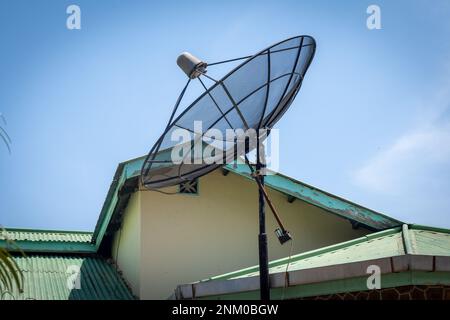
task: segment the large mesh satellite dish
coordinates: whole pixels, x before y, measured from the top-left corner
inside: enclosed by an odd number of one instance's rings
[[[264,174],[261,169],[265,166],[261,161],[261,142],[291,104],[300,89],[305,74],[314,56],[316,46],[314,38],[307,36],[298,36],[280,42],[267,48],[252,56],[233,59],[208,64],[188,53],[182,53],[176,62],[189,78],[176,103],[166,129],[150,151],[144,162],[141,172],[141,184],[151,190],[172,186],[191,181],[225,164],[244,156],[259,189],[259,257],[261,298],[265,300],[270,299],[267,246],[267,237],[265,229],[265,202],[269,205],[280,227],[275,232],[281,244],[291,240],[290,234],[284,227],[264,187]],[[192,79],[199,80],[205,91],[175,119],[176,112]],[[247,59],[219,80],[215,80],[206,70],[215,65],[237,61],[241,59]],[[239,129],[246,133],[254,129],[256,140],[248,139],[248,135],[227,135],[227,129],[235,132]],[[256,169],[248,161],[247,154],[256,148]],[[180,130],[187,133],[190,138],[179,141],[173,137]],[[208,88],[202,80],[203,77],[212,80],[214,84]],[[262,134],[260,129],[265,129]]]
[[[243,155],[245,148],[236,148],[236,140],[227,141],[225,129],[250,129],[271,128],[285,112],[292,102],[299,90],[304,76],[314,55],[315,49],[315,40],[309,36],[298,36],[283,41],[263,50],[249,58],[221,79],[217,81],[201,95],[174,120],[170,122],[166,129],[150,151],[144,163],[142,170],[142,184],[148,188],[158,188],[176,185],[203,175],[221,166],[201,153],[201,159],[197,158],[193,151],[195,144],[202,144],[202,149],[207,146],[212,137],[207,134],[207,129],[216,129],[223,133],[224,140],[215,139],[213,147],[217,149],[214,158],[220,153],[228,155],[224,161],[231,160]],[[173,149],[177,144],[173,139],[172,135],[174,130],[184,129],[192,133],[192,143],[186,155],[190,161],[184,161],[180,163],[174,163],[171,156]],[[202,132],[195,131],[194,124],[198,120],[202,121]],[[177,102],[178,106],[185,92],[186,86]],[[200,71],[197,76],[208,76]],[[205,64],[198,60],[204,70]],[[247,151],[256,147],[252,145]],[[207,65],[210,67],[219,63]]]

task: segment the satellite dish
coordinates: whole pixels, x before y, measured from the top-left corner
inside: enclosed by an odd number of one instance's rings
[[[144,162],[141,172],[141,184],[149,190],[156,190],[190,181],[244,156],[259,189],[259,253],[261,298],[267,301],[270,297],[267,246],[267,236],[265,232],[265,202],[269,205],[280,227],[275,231],[281,245],[292,238],[284,227],[264,187],[264,165],[261,160],[265,154],[260,142],[265,139],[274,125],[286,111],[299,91],[306,72],[314,56],[316,44],[312,37],[304,35],[286,39],[263,50],[254,55],[212,63],[207,63],[186,52],[182,53],[177,60],[178,65],[188,77],[188,81],[178,98],[164,132],[151,149]],[[177,110],[190,83],[193,79],[198,79],[205,90],[200,96],[175,118]],[[208,72],[213,66],[245,59],[246,60],[219,80],[214,79]],[[256,148],[256,169],[249,162],[246,155]],[[201,78],[207,78],[215,83],[208,88]],[[254,132],[256,139],[249,139],[248,135],[249,131]],[[180,132],[186,135],[187,139],[179,140]],[[235,135],[229,135],[230,129]],[[241,134],[235,134],[240,130]]]
[[[215,139],[214,147],[218,153],[227,154],[223,161],[236,159],[257,146],[253,145],[248,148],[234,148],[238,141],[226,139],[226,129],[251,129],[272,128],[290,105],[298,92],[315,52],[315,40],[309,36],[298,36],[280,42],[249,57],[220,80],[214,80],[205,73],[207,64],[188,53],[183,53],[176,62],[189,77],[188,83],[180,95],[169,123],[164,132],[152,148],[145,160],[142,170],[141,181],[146,188],[153,189],[176,185],[199,177],[223,165],[223,163],[215,163],[216,158],[208,157],[194,155],[194,147],[202,143],[202,149],[207,147],[211,138],[206,131],[220,130],[223,139]],[[192,78],[199,78],[203,76],[213,80],[214,84],[201,95],[174,120],[172,119]],[[174,162],[171,156],[179,141],[174,141],[173,134],[181,129],[192,133],[192,143],[186,155],[186,159],[191,161]],[[202,121],[203,132],[197,132],[194,121]],[[240,58],[208,64],[209,69],[214,65],[238,60]]]

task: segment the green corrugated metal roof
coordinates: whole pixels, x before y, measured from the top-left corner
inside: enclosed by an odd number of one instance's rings
[[[375,233],[356,239],[304,253],[292,256],[290,260],[286,258],[281,259],[270,262],[270,273],[274,273],[285,272],[288,261],[289,265],[288,271],[307,269],[375,259],[398,256],[406,254],[450,256],[450,230],[444,229],[439,229],[415,225],[408,226],[404,224],[403,228],[399,227]],[[227,279],[231,279],[254,276],[259,274],[258,269],[258,265],[226,274],[213,277],[207,280]]]
[[[3,293],[3,299],[15,299],[19,300],[26,299],[49,300],[117,300],[126,300],[134,298],[113,266],[109,264],[103,259],[99,257],[61,256],[54,255],[50,256],[38,255],[33,255],[25,257],[16,257],[15,260],[22,271],[24,276],[24,289],[23,293],[19,293],[18,291]],[[67,283],[70,278],[72,270],[76,270],[78,267],[80,271],[81,288],[70,290]]]
[[[413,225],[409,230],[413,253],[413,254],[432,255],[446,256],[450,256],[450,237],[449,230],[432,228],[421,226],[417,226]]]
[[[0,233],[0,240],[5,240],[7,239],[15,241],[42,241],[65,242],[81,242],[90,243],[92,239],[92,232],[63,231],[49,230],[18,229],[9,228]]]
[[[94,253],[96,252],[96,248],[92,241],[92,233],[88,232],[44,230],[18,229],[13,229],[10,228],[6,229],[0,230],[0,247],[6,248],[11,251],[20,251],[38,253]]]

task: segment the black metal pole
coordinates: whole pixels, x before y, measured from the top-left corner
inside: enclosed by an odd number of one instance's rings
[[[268,258],[268,253],[267,238],[265,222],[265,201],[263,191],[258,187],[259,195],[259,238],[258,236],[259,244],[259,261],[260,283],[260,296],[261,300],[270,300],[270,286],[269,281]],[[262,169],[264,168],[264,164],[261,163],[260,157],[259,134],[258,135],[257,141],[257,145],[256,166],[257,174],[261,174],[259,178],[261,182],[262,186],[264,186],[264,175],[262,175]]]

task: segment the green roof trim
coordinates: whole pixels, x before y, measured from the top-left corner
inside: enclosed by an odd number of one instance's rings
[[[392,218],[321,190],[301,182],[278,173],[266,176],[265,181],[266,185],[272,189],[283,193],[290,197],[301,200],[321,208],[339,216],[367,227],[376,231],[400,226],[404,223]],[[128,180],[139,177],[145,157],[140,157],[120,163],[117,168],[112,182],[109,189],[93,234],[93,242],[98,250],[108,229],[110,223],[115,212],[121,210],[118,207],[120,203],[120,192]],[[250,171],[246,164],[229,165],[224,165],[223,169],[251,180]]]
[[[290,196],[321,208],[326,210],[339,216],[359,223],[375,230],[383,230],[404,224],[400,221],[354,203],[294,179],[278,173],[274,174],[270,174],[265,177],[265,184],[272,189],[276,190]],[[224,167],[230,171],[248,179],[252,179],[250,170],[247,165],[243,164],[234,165],[230,163]]]
[[[49,230],[21,229],[8,228],[0,231],[0,247],[5,248],[13,252],[20,251],[38,253],[95,253],[96,249],[92,242],[92,232]]]
[[[93,240],[96,248],[98,249],[105,234],[114,212],[119,201],[119,192],[127,180],[139,176],[142,165],[144,161],[145,157],[140,157],[119,164],[113,180],[111,184],[94,231]]]
[[[19,300],[25,299],[42,300],[130,300],[134,298],[127,286],[112,264],[107,263],[105,259],[98,257],[90,257],[51,255],[30,255],[26,257],[16,256],[15,260],[23,274],[24,278],[23,287],[23,292],[19,293],[17,288],[12,292],[3,292],[1,298],[6,300],[10,299]],[[80,274],[80,288],[69,289],[68,282],[76,278],[76,274]]]

